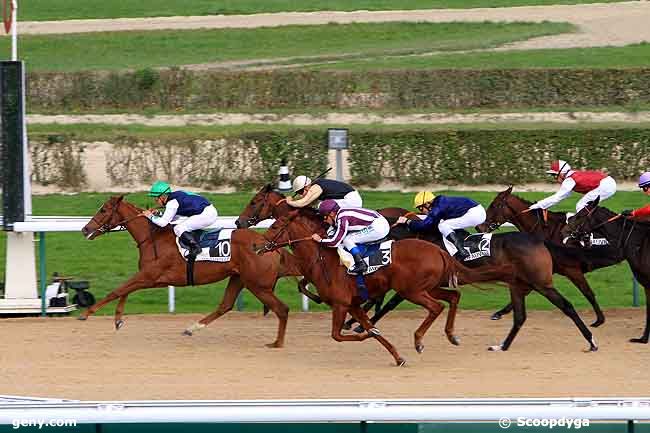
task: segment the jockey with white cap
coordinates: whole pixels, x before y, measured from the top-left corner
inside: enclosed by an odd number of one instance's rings
[[[551,169],[546,172],[555,176],[557,182],[561,184],[559,190],[554,194],[531,205],[529,209],[547,209],[555,205],[569,196],[574,191],[585,195],[576,203],[576,212],[579,212],[589,202],[594,200],[599,196],[601,202],[615,194],[617,186],[615,180],[610,176],[601,171],[580,171],[572,170],[571,166],[564,160],[556,160],[551,163]]]
[[[635,210],[625,210],[620,214],[627,217],[646,217],[650,216],[650,204],[643,207]],[[644,172],[639,179],[638,185],[643,191],[646,195],[650,196],[650,172]]]
[[[301,208],[309,205],[313,203],[317,200],[324,200],[331,199],[335,200],[339,207],[362,207],[363,203],[360,195],[355,189],[346,183],[334,180],[320,178],[313,181],[307,176],[302,175],[295,178],[292,185],[294,193],[300,195],[299,199],[295,200],[290,197],[287,200],[287,204],[293,207]]]

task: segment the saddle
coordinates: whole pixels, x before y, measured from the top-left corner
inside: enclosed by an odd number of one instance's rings
[[[471,234],[467,231],[463,229],[455,230],[456,236],[462,239],[465,250],[470,254],[464,261],[470,261],[484,257],[491,256],[491,241],[492,233],[485,233]],[[458,251],[455,246],[445,238],[443,238],[444,244],[449,254],[455,257]]]
[[[196,230],[189,233],[202,249],[201,253],[195,257],[189,256],[189,247],[184,240],[180,238],[176,238],[177,243],[181,256],[186,259],[187,265],[187,279],[188,285],[194,285],[193,273],[194,261],[228,262],[231,257],[231,245],[230,240],[233,229],[229,229],[217,228],[218,229]]]
[[[366,263],[368,268],[364,275],[366,275],[374,272],[380,268],[389,265],[392,261],[392,240],[387,240],[385,238],[371,243],[356,245],[360,250],[362,257]],[[340,245],[337,249],[340,258],[341,264],[347,268],[349,274],[356,274],[354,270],[350,270],[354,262],[353,256]]]

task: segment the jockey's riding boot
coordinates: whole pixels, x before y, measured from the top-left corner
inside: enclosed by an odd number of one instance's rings
[[[448,240],[454,244],[457,249],[458,250],[457,255],[460,260],[464,260],[468,258],[469,257],[469,253],[465,250],[463,242],[463,240],[458,237],[455,232],[451,232],[447,237]]]
[[[180,237],[180,238],[185,244],[189,246],[189,255],[193,256],[194,258],[199,255],[202,251],[202,249],[197,242],[190,232],[183,232]]]
[[[365,279],[364,276],[359,274],[360,275],[356,275],[357,290],[357,294],[360,299],[361,303],[365,302],[369,299],[368,289],[365,283]]]
[[[367,270],[367,266],[365,262],[362,257],[361,253],[358,247],[355,247],[350,250],[355,262],[354,271],[357,275],[363,275]]]

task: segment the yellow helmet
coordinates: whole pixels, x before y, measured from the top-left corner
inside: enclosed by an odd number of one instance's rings
[[[434,200],[435,196],[432,192],[428,191],[422,191],[418,193],[417,193],[414,199],[413,205],[416,209],[417,208]]]

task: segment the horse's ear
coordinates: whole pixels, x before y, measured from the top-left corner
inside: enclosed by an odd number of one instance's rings
[[[599,205],[600,197],[599,195],[597,198],[590,202],[592,207],[597,207]]]
[[[125,195],[121,195],[119,196],[118,196],[116,201],[118,202],[118,203],[122,201]]]
[[[505,193],[509,195],[510,194],[512,193],[513,189],[513,185],[510,185],[505,192]]]
[[[271,192],[273,188],[273,186],[269,183],[267,183],[263,189],[264,192]]]

